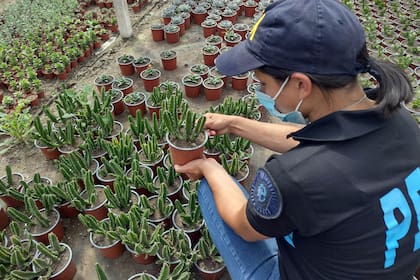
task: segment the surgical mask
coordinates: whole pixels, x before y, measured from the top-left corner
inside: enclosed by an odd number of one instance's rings
[[[303,101],[303,99],[301,99],[297,105],[294,111],[288,113],[283,117],[282,121],[287,122],[289,122],[299,124],[307,124],[308,122],[304,117],[302,113],[299,110],[300,107]]]
[[[285,114],[279,112],[275,107],[275,101],[281,93],[286,85],[289,79],[289,77],[287,77],[273,98],[272,98],[268,95],[257,89],[255,91],[256,96],[261,105],[268,111],[271,116],[278,117],[282,121],[285,116]]]

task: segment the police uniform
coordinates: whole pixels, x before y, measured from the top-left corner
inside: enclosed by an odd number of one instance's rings
[[[298,146],[282,155],[274,155],[266,163],[264,168],[259,169],[250,190],[250,195],[247,206],[247,217],[251,225],[260,233],[276,238],[279,248],[280,275],[282,280],[335,279],[346,279],[411,280],[420,258],[420,131],[416,123],[406,110],[398,109],[386,120],[382,114],[372,110],[350,111],[338,111],[316,121],[289,136],[301,142]]]

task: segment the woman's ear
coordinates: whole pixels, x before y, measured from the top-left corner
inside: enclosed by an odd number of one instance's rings
[[[291,77],[295,82],[292,84],[295,86],[298,93],[299,99],[303,99],[307,97],[311,94],[312,90],[312,83],[309,77],[302,73],[296,72],[291,75]]]

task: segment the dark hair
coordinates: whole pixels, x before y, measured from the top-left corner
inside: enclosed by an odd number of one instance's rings
[[[407,76],[398,66],[390,62],[377,60],[369,56],[366,46],[365,45],[358,55],[357,61],[362,67],[361,73],[368,73],[376,79],[379,85],[375,99],[377,106],[377,110],[382,111],[385,116],[387,116],[400,106],[401,102],[408,102],[414,97],[413,89]],[[331,90],[340,88],[353,83],[357,82],[357,75],[320,75],[304,73],[326,96]],[[265,66],[259,69],[268,74],[281,81],[285,80],[287,76],[290,76],[294,71],[282,69],[277,69]]]

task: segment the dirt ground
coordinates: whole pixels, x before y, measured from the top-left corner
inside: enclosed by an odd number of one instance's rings
[[[78,69],[72,71],[65,83],[67,87],[77,90],[81,90],[87,85],[94,88],[93,79],[102,74],[112,74],[117,77],[121,75],[115,59],[122,54],[131,54],[137,57],[144,55],[150,56],[155,67],[162,70],[159,54],[162,50],[171,49],[177,51],[177,69],[173,71],[162,71],[161,81],[170,80],[180,83],[181,77],[189,72],[189,67],[196,63],[202,63],[202,57],[199,51],[204,41],[201,28],[194,23],[177,44],[168,44],[164,42],[154,42],[151,38],[150,27],[151,23],[157,23],[161,21],[161,11],[167,2],[153,0],[140,13],[134,14],[130,9],[130,18],[133,26],[134,36],[126,41],[118,36],[113,37],[99,50],[86,61],[79,65]],[[131,275],[143,271],[149,271],[156,275],[157,267],[152,265],[146,266],[137,265],[127,251],[120,258],[111,261],[102,257],[98,250],[91,247],[88,240],[87,232],[77,219],[64,219],[65,233],[65,241],[73,248],[77,269],[75,280],[90,279],[96,279],[94,264],[99,263],[103,266],[110,279],[126,279]],[[0,167],[10,165],[13,171],[22,173],[28,181],[37,172],[50,178],[55,182],[62,180],[53,161],[46,161],[40,151],[34,147],[32,142],[17,144],[0,158]],[[54,80],[45,83],[47,97],[42,102],[40,106],[32,110],[34,114],[39,114],[41,106],[50,104],[61,85],[60,81]],[[195,99],[188,99],[192,108],[198,111],[203,112],[219,102],[210,102],[202,95]],[[255,172],[255,168],[263,163],[270,153],[260,147],[255,147],[256,151],[251,163],[251,178]],[[233,96],[236,100],[247,92],[234,92],[229,87],[224,90],[224,96]],[[135,90],[143,91],[143,84],[139,76],[133,76]],[[116,118],[127,125],[127,113],[124,113]],[[14,0],[0,0],[0,11],[5,8],[5,5]],[[5,174],[4,167],[0,169],[0,176]],[[231,279],[226,272],[223,279]],[[248,185],[251,179],[247,179],[246,185]],[[263,120],[268,120],[263,115]]]

